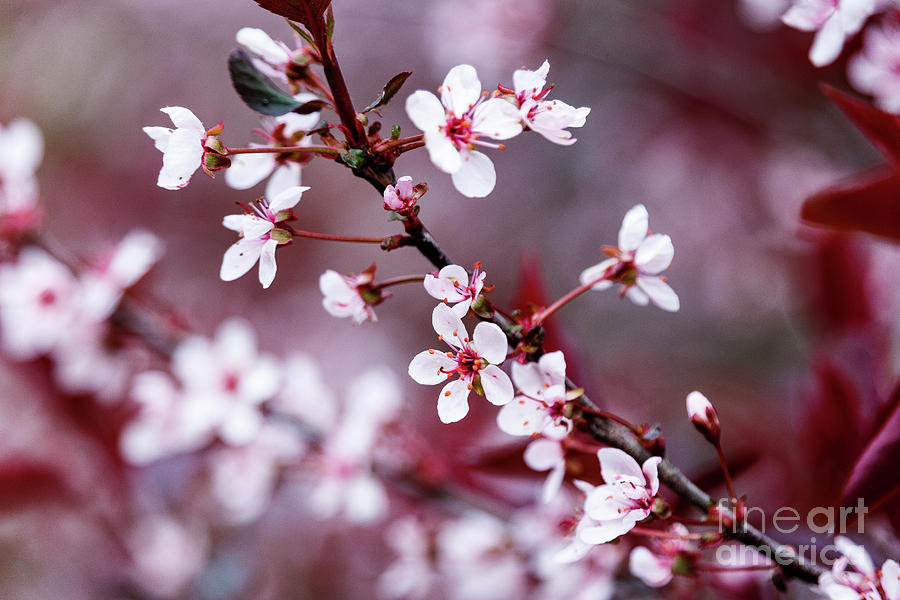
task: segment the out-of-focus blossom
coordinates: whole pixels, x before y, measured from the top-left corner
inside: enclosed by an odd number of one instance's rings
[[[259,280],[264,288],[268,288],[274,280],[277,268],[275,257],[276,246],[291,242],[292,233],[277,226],[294,218],[292,210],[308,187],[298,187],[287,188],[272,200],[261,199],[250,204],[246,214],[228,215],[223,219],[223,226],[239,233],[241,238],[225,251],[219,277],[224,281],[233,281],[248,272],[259,261]]]
[[[206,532],[197,527],[191,527],[167,515],[161,514],[142,516],[128,533],[125,542],[131,556],[133,565],[133,579],[146,591],[156,597],[165,598],[173,598],[183,592],[206,564],[208,543]]]
[[[33,224],[38,192],[38,186],[35,173],[43,157],[44,143],[41,131],[33,122],[25,118],[16,118],[5,127],[0,126],[0,216],[5,220],[14,217],[21,217],[24,221],[23,225]]]
[[[375,266],[374,264],[361,274],[352,276],[346,276],[329,269],[319,277],[319,287],[323,296],[322,305],[330,315],[339,318],[351,317],[354,323],[358,325],[365,321],[378,321],[372,305],[382,302],[385,297],[382,291],[371,285],[374,279]]]
[[[243,190],[251,188],[268,177],[265,193],[266,198],[275,198],[288,189],[301,185],[301,165],[309,162],[313,155],[308,153],[249,153],[230,155],[231,164],[225,172],[225,183],[234,189]],[[313,139],[305,133],[316,127],[320,120],[319,111],[304,115],[289,113],[276,117],[262,117],[263,129],[256,130],[257,134],[264,138],[266,143],[262,144],[251,143],[250,147],[265,147],[310,146]],[[295,96],[296,101],[307,102],[318,98],[312,94],[302,93]]]
[[[571,431],[573,425],[571,419],[563,415],[566,403],[565,373],[566,367],[565,359],[561,350],[545,354],[536,362],[522,364],[515,361],[512,366],[512,379],[521,394],[501,409],[497,417],[498,426],[503,431],[511,435],[534,435],[538,434],[554,439],[561,439]]]
[[[316,435],[322,435],[334,425],[338,418],[339,408],[334,393],[326,383],[319,366],[309,355],[296,353],[286,357],[284,368],[284,384],[280,393],[270,404],[274,410],[292,417],[300,421]]]
[[[409,374],[418,384],[433,385],[443,382],[455,374],[460,377],[443,386],[438,399],[438,414],[443,423],[457,422],[466,416],[469,410],[468,397],[470,392],[478,384],[489,402],[500,407],[513,399],[513,388],[508,376],[497,366],[506,359],[507,345],[506,337],[496,324],[485,322],[477,323],[472,340],[459,317],[448,305],[438,304],[432,312],[432,324],[440,339],[444,340],[454,351],[445,353],[434,349],[423,351],[413,358],[408,369]]]
[[[323,445],[321,456],[317,457],[319,477],[310,495],[310,508],[321,518],[330,518],[342,514],[351,522],[358,523],[372,522],[383,517],[388,510],[388,498],[382,484],[372,473],[373,451],[381,429],[395,418],[400,406],[399,385],[393,372],[385,368],[375,368],[362,373],[351,382],[341,419],[329,431]]]
[[[863,547],[855,544],[843,536],[837,536],[834,543],[843,556],[836,561],[830,571],[820,575],[818,582],[820,590],[831,600],[900,600],[900,567],[895,560],[887,560],[878,573],[869,555]],[[847,571],[848,566],[854,567],[856,571]],[[885,592],[883,597],[879,591],[879,586]]]
[[[439,569],[448,583],[448,595],[455,600],[497,600],[524,596],[526,588],[525,566],[517,555],[512,551],[509,536],[502,522],[483,513],[466,513],[462,517],[444,523],[437,534],[436,541]]]
[[[4,350],[16,360],[26,360],[52,351],[69,333],[69,328],[75,318],[78,283],[68,268],[44,251],[34,247],[25,247],[15,263],[0,265],[0,331]]]
[[[575,108],[561,101],[546,99],[553,87],[545,89],[546,81],[550,66],[546,59],[537,71],[519,69],[513,73],[514,99],[518,107],[522,119],[525,125],[551,142],[562,145],[573,145],[576,140],[566,128],[572,127],[582,127],[590,111],[589,107]]]
[[[405,517],[389,525],[385,533],[386,542],[397,556],[378,579],[376,590],[379,597],[393,600],[398,599],[420,600],[427,597],[435,584],[437,577],[431,557],[431,543],[428,532],[420,521],[414,517]]]
[[[549,471],[548,475],[542,490],[541,497],[542,501],[546,503],[551,501],[556,495],[562,484],[566,472],[565,450],[559,440],[549,439],[536,439],[526,448],[523,459],[527,466],[536,471]]]
[[[683,524],[675,523],[666,530],[672,537],[658,539],[653,541],[653,551],[643,546],[639,546],[633,549],[629,557],[629,569],[632,575],[639,578],[650,587],[662,587],[668,584],[673,576],[673,566],[679,556],[689,556],[696,552],[696,548],[687,541],[688,530]]]
[[[893,113],[900,113],[900,72],[897,67],[900,63],[900,23],[893,21],[878,25],[874,25],[867,28],[864,34],[862,51],[854,56],[848,63],[848,79],[855,88],[874,97],[877,105],[884,110]]]
[[[782,17],[782,21],[788,26],[804,31],[817,31],[816,35],[808,56],[813,65],[820,67],[828,65],[836,60],[840,54],[846,39],[858,32],[867,18],[873,13],[876,7],[876,0],[794,0],[793,4]]]
[[[621,450],[613,448],[605,448],[598,451],[602,477],[605,483],[595,488],[587,497],[585,503],[585,513],[598,524],[584,529],[579,534],[582,541],[592,544],[600,544],[608,542],[628,532],[640,521],[650,515],[659,486],[657,468],[662,459],[658,457],[648,458],[641,466],[630,456]]]
[[[583,271],[579,277],[583,286],[596,281],[590,289],[599,290],[607,289],[615,283],[623,284],[624,295],[637,305],[645,306],[651,301],[662,309],[673,312],[678,311],[680,307],[678,296],[660,275],[671,264],[674,254],[674,248],[669,235],[650,234],[648,213],[645,207],[639,203],[626,213],[618,235],[618,248],[604,246],[604,251],[610,258]]]
[[[284,424],[269,422],[262,427],[254,440],[243,446],[217,448],[209,457],[211,492],[228,522],[234,524],[249,523],[259,518],[267,508],[274,492],[281,466],[302,457],[306,449],[298,431]]]
[[[189,428],[218,434],[227,444],[242,445],[254,439],[262,425],[261,404],[275,396],[279,389],[282,375],[281,367],[273,357],[258,352],[255,335],[250,325],[241,319],[233,318],[223,323],[212,340],[197,335],[187,338],[174,351],[171,368],[182,384],[186,406],[184,416],[190,420]]]
[[[482,136],[497,140],[506,140],[519,134],[522,130],[519,113],[511,103],[499,98],[483,99],[481,83],[474,68],[469,65],[458,65],[449,71],[443,82],[440,99],[430,92],[418,90],[406,99],[406,111],[413,123],[424,132],[425,144],[433,163],[444,172],[451,174],[454,185],[459,192],[468,197],[485,197],[494,189],[496,175],[493,164],[487,156],[475,150],[476,146],[499,148],[503,145],[482,141]]]
[[[739,15],[746,24],[755,29],[762,30],[772,30],[782,23],[780,19],[791,4],[791,0],[739,0],[738,7],[738,11]]]
[[[463,267],[456,265],[448,265],[442,268],[437,274],[426,274],[424,281],[424,287],[429,295],[448,304],[453,304],[453,311],[461,318],[465,316],[473,303],[478,300],[483,289],[486,273],[480,269],[480,263],[476,263],[471,278]]]
[[[215,145],[217,141],[214,136],[221,131],[221,124],[208,131],[191,110],[181,107],[165,107],[160,111],[168,114],[176,129],[155,126],[142,128],[144,132],[154,141],[155,147],[163,153],[163,166],[158,177],[157,186],[174,191],[187,186],[193,174],[203,163],[208,144]]]

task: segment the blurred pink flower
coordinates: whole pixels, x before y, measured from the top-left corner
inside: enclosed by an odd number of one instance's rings
[[[632,575],[639,578],[650,587],[662,587],[668,584],[673,576],[672,568],[679,555],[686,552],[691,553],[696,552],[696,548],[683,537],[689,533],[687,528],[678,522],[670,526],[666,531],[674,537],[654,540],[653,551],[643,546],[639,546],[633,549],[629,558],[629,569]]]
[[[321,275],[319,279],[319,287],[323,296],[322,305],[330,315],[339,318],[351,317],[354,323],[358,325],[366,321],[376,322],[377,318],[372,306],[363,296],[362,290],[367,289],[374,279],[374,269],[371,268],[358,275],[352,276],[345,276],[330,269]],[[379,302],[382,297],[379,290],[377,298]]]
[[[836,536],[834,544],[843,556],[834,563],[831,571],[822,574],[819,578],[819,588],[831,600],[900,600],[900,567],[896,561],[888,560],[884,563],[880,572],[877,573],[870,557],[862,546],[854,544],[845,536]],[[848,566],[854,567],[856,571],[847,571]],[[885,592],[883,597],[879,591],[879,586]]]
[[[43,136],[39,128],[30,120],[23,118],[16,118],[5,127],[0,126],[0,217],[36,210],[38,185],[34,174],[43,159],[44,145]]]
[[[451,174],[454,185],[459,192],[468,197],[485,197],[494,189],[496,175],[493,164],[487,156],[474,150],[475,146],[498,148],[503,146],[479,140],[483,136],[498,140],[510,139],[522,132],[519,113],[511,103],[499,98],[484,100],[481,94],[482,86],[475,69],[469,65],[458,65],[449,71],[443,82],[440,101],[433,93],[421,90],[415,92],[406,99],[406,111],[413,123],[424,132],[425,144],[433,163],[444,172]]]
[[[149,514],[141,517],[126,535],[125,543],[133,562],[132,578],[146,591],[158,598],[173,598],[179,595],[200,572],[207,560],[208,537],[206,532],[196,527],[191,527],[166,514]]]
[[[566,470],[565,451],[560,441],[555,439],[542,438],[533,441],[529,444],[524,453],[524,461],[528,467],[536,471],[549,471],[548,475],[541,492],[541,498],[544,503],[551,502],[559,491],[564,479]]]
[[[794,0],[793,4],[782,17],[782,21],[788,26],[804,31],[817,31],[814,41],[809,53],[809,58],[813,65],[820,67],[830,64],[836,60],[840,54],[846,39],[858,32],[867,18],[873,13],[876,7],[875,0]]]
[[[583,286],[596,281],[590,288],[596,290],[606,289],[619,282],[624,285],[624,295],[637,305],[645,306],[651,301],[664,310],[674,312],[679,310],[680,304],[677,295],[659,274],[671,265],[674,254],[673,243],[668,235],[650,234],[648,212],[642,204],[638,204],[626,213],[618,234],[618,248],[605,247],[604,251],[612,257],[583,271],[579,277]]]
[[[883,110],[894,113],[900,113],[900,72],[897,67],[900,63],[900,25],[896,21],[869,27],[864,34],[862,51],[848,61],[847,73],[850,83],[859,90],[875,97],[875,103]]]
[[[432,324],[440,339],[444,340],[454,351],[445,353],[433,349],[424,351],[415,356],[409,364],[408,373],[413,380],[424,385],[438,384],[458,373],[459,378],[445,385],[439,394],[438,403],[438,414],[443,423],[454,423],[465,417],[469,410],[468,397],[477,377],[488,401],[496,405],[504,405],[513,399],[514,391],[508,376],[497,366],[506,359],[507,339],[500,327],[493,323],[479,322],[475,329],[473,339],[469,339],[467,331],[459,316],[446,304],[438,304],[433,311]]]

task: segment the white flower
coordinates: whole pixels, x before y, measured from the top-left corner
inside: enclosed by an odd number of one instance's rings
[[[185,406],[182,418],[189,419],[191,429],[208,432],[210,437],[216,432],[224,442],[234,445],[245,444],[254,439],[262,425],[261,404],[276,395],[280,385],[282,370],[273,357],[258,353],[255,335],[249,324],[240,319],[230,319],[220,326],[213,341],[197,335],[189,337],[176,348],[172,360],[172,370],[183,385]]]
[[[354,323],[358,325],[367,320],[375,322],[377,318],[371,304],[362,294],[371,290],[373,295],[377,295],[376,302],[380,302],[383,298],[381,292],[370,285],[374,278],[374,265],[361,274],[353,276],[344,276],[330,269],[321,275],[319,281],[319,287],[323,297],[323,306],[330,315],[339,318],[351,317]]]
[[[453,310],[460,318],[464,317],[473,303],[478,299],[484,286],[484,281],[486,277],[486,272],[480,270],[480,263],[476,263],[471,278],[463,267],[456,265],[448,265],[439,270],[438,275],[426,274],[424,281],[424,288],[430,296],[449,304],[454,304]]]
[[[174,191],[187,186],[194,172],[201,166],[206,149],[207,139],[210,135],[197,117],[189,109],[181,107],[165,107],[160,110],[168,115],[177,129],[161,127],[144,127],[143,131],[154,141],[155,147],[163,153],[163,166],[158,177],[157,186]]]
[[[151,514],[141,516],[134,525],[125,533],[124,542],[133,563],[132,576],[140,586],[154,597],[168,598],[177,597],[200,572],[207,561],[208,547],[208,536],[206,531],[196,526],[190,526],[166,514]]]
[[[376,588],[377,594],[380,598],[397,599],[420,600],[427,597],[436,578],[430,555],[430,541],[428,533],[415,517],[405,517],[389,525],[385,532],[385,541],[398,556],[379,577]]]
[[[240,190],[249,189],[269,177],[265,192],[266,197],[275,198],[287,189],[301,185],[301,166],[311,160],[313,155],[308,153],[248,153],[230,155],[231,165],[225,172],[225,181],[228,186]],[[265,144],[251,144],[251,147],[264,147],[311,146],[312,137],[304,134],[319,124],[320,112],[315,112],[305,115],[290,113],[276,117],[262,117],[263,129],[256,132],[267,140]],[[317,99],[314,94],[302,93],[295,96],[298,101],[305,102]]]
[[[892,22],[881,25],[875,25],[868,27],[864,35],[863,49],[850,60],[847,67],[848,80],[859,90],[875,97],[876,104],[886,112],[900,113],[900,72],[896,69],[900,61],[900,25]]]
[[[585,513],[598,525],[584,528],[579,534],[581,541],[590,544],[602,544],[613,540],[631,530],[637,523],[650,515],[659,486],[657,468],[662,459],[658,457],[651,457],[641,466],[630,456],[621,450],[613,448],[605,448],[598,451],[602,477],[605,483],[593,489],[585,500]]]
[[[410,377],[420,384],[431,385],[442,383],[454,374],[460,377],[443,386],[438,399],[438,414],[443,423],[459,422],[469,412],[468,397],[476,382],[476,376],[488,401],[496,405],[504,405],[513,399],[513,386],[507,375],[497,366],[506,359],[507,339],[500,327],[493,323],[481,322],[476,326],[473,338],[469,339],[467,331],[458,315],[446,304],[438,304],[432,312],[432,326],[441,338],[454,350],[446,353],[434,349],[423,351],[413,358],[408,369]]]
[[[32,247],[26,247],[20,253],[17,262],[0,266],[0,320],[3,349],[15,359],[22,360],[30,359],[50,352],[68,335],[70,326],[76,317],[78,283],[68,268],[42,250]]]
[[[817,31],[814,41],[809,53],[809,58],[813,65],[820,67],[833,63],[840,54],[846,39],[858,32],[867,18],[875,11],[876,0],[794,0],[793,6],[782,16],[782,21],[788,26],[804,31]]]
[[[861,546],[853,543],[845,536],[836,536],[834,544],[843,556],[834,563],[831,571],[821,574],[818,581],[820,590],[831,600],[900,600],[900,565],[894,560],[886,560],[879,573],[865,549]],[[883,597],[878,589],[879,585],[886,592]],[[853,566],[856,571],[847,571],[847,566]]]
[[[33,211],[36,205],[38,188],[35,173],[43,157],[44,143],[42,133],[33,122],[24,118],[15,118],[5,128],[0,125],[0,216]]]
[[[416,126],[424,132],[425,144],[433,163],[444,172],[451,174],[454,185],[459,192],[468,197],[486,197],[493,189],[497,179],[493,164],[487,156],[475,150],[475,146],[498,148],[503,146],[482,141],[481,136],[504,141],[522,132],[519,112],[512,104],[500,98],[484,99],[481,93],[481,83],[474,68],[469,65],[459,65],[449,71],[443,82],[440,101],[434,94],[421,90],[414,92],[406,101],[406,112]]]
[[[582,127],[590,111],[589,107],[576,108],[557,100],[545,100],[552,88],[545,89],[547,75],[550,67],[546,59],[536,72],[524,69],[517,70],[513,75],[515,98],[521,117],[528,128],[538,133],[550,141],[562,145],[572,145],[576,140],[567,129],[568,127]]]
[[[306,354],[292,354],[286,359],[284,368],[285,378],[283,389],[277,398],[270,405],[279,412],[292,416],[305,424],[316,434],[323,435],[332,428],[338,417],[338,405],[334,393],[326,383],[318,363]]]
[[[617,283],[624,285],[624,295],[637,305],[645,306],[651,301],[662,309],[673,312],[678,311],[680,306],[678,296],[659,274],[671,264],[674,254],[674,249],[669,235],[649,234],[648,213],[643,204],[638,204],[627,212],[618,234],[618,248],[605,247],[604,251],[612,257],[583,271],[579,277],[583,286],[596,281],[590,289],[601,290],[606,289]]]
[[[537,439],[530,443],[524,454],[524,461],[528,467],[536,471],[550,471],[542,489],[541,498],[544,503],[549,503],[557,494],[563,482],[566,470],[565,450],[560,441],[552,439]]]
[[[225,216],[223,220],[223,226],[240,233],[241,237],[225,253],[220,270],[220,278],[224,281],[233,281],[248,272],[258,260],[259,264],[259,280],[264,288],[268,288],[275,278],[277,266],[274,258],[277,245],[288,243],[291,237],[290,232],[275,226],[293,218],[292,209],[299,201],[303,192],[309,187],[293,187],[285,190],[270,201],[264,199],[252,203],[246,214]],[[272,235],[277,230],[278,235]]]
[[[293,53],[283,42],[274,40],[264,31],[257,28],[245,27],[238,30],[235,38],[237,42],[257,57],[252,59],[254,66],[260,71],[269,76],[286,81],[285,70],[291,62]]]
[[[514,362],[512,366],[512,378],[520,393],[513,401],[505,405],[498,414],[497,420],[499,428],[510,435],[529,436],[538,434],[554,439],[563,439],[572,429],[572,421],[563,414],[566,403],[565,373],[566,365],[562,351],[556,351],[542,355],[538,362],[522,363]]]

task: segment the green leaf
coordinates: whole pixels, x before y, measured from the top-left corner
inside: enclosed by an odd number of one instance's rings
[[[283,91],[270,79],[256,69],[247,53],[237,48],[229,55],[229,70],[234,88],[246,104],[252,109],[260,113],[272,116],[279,116],[305,106]],[[308,111],[313,112],[318,109]]]
[[[331,3],[331,0],[254,0],[258,5],[271,12],[302,24],[312,32],[320,30],[322,18]]]
[[[401,72],[390,79],[376,99],[370,104],[362,110],[363,113],[372,111],[379,107],[387,104],[391,99],[400,89],[403,84],[412,72]]]

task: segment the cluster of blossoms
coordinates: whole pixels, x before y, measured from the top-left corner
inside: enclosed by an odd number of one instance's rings
[[[496,184],[496,173],[492,161],[475,147],[503,149],[504,145],[485,141],[482,137],[504,142],[529,128],[555,143],[566,145],[576,142],[567,128],[583,126],[590,109],[586,107],[576,109],[558,100],[546,100],[551,88],[545,88],[550,63],[546,60],[537,71],[521,70],[514,74],[514,90],[498,86],[499,93],[490,99],[482,94],[482,85],[474,68],[469,65],[459,65],[449,71],[440,89],[440,99],[432,93],[419,89],[406,100],[406,112],[415,125],[424,132],[424,141],[432,162],[441,170],[450,174],[454,185],[459,192],[468,197],[484,197],[490,194]]]
[[[877,571],[869,555],[863,547],[852,543],[849,539],[843,536],[836,536],[834,544],[842,555],[835,563],[830,571],[821,575],[819,579],[819,588],[831,600],[900,600],[900,565],[894,560],[886,560],[881,569]],[[848,566],[852,566],[856,571],[848,571]]]

